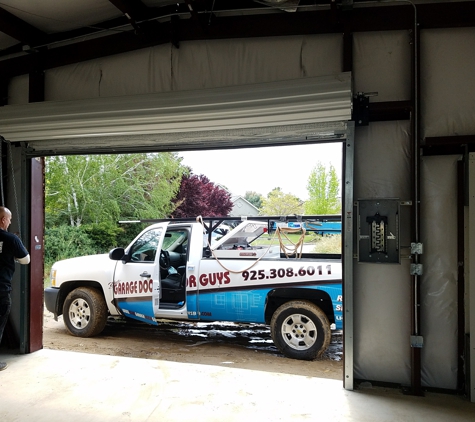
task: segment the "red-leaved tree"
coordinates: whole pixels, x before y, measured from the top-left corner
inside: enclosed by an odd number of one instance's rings
[[[213,183],[204,175],[192,175],[183,177],[179,191],[174,201],[177,206],[171,217],[178,218],[202,216],[204,217],[227,216],[231,210],[233,205],[231,201],[231,194]]]

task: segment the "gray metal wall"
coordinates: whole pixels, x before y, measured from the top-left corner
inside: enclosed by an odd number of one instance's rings
[[[421,228],[424,251],[423,257],[424,273],[421,280],[421,290],[422,302],[421,313],[422,333],[424,338],[422,374],[424,384],[430,386],[435,385],[440,388],[455,389],[457,377],[457,284],[458,268],[457,245],[457,164],[460,156],[441,156],[437,157],[423,157],[421,169],[422,173],[421,196],[422,209]]]
[[[410,259],[402,259],[400,264],[354,263],[355,353],[355,378],[370,380],[405,384],[410,385],[410,351],[409,344],[410,334],[411,296]],[[355,161],[354,196],[355,200],[377,198],[397,198],[402,201],[411,199],[409,138],[408,133],[408,122],[375,123],[356,131],[355,148]],[[410,221],[404,213],[405,218],[401,218],[401,246],[410,246],[409,237]]]

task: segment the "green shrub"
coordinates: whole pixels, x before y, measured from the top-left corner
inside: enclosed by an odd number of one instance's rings
[[[80,227],[74,227],[65,225],[45,229],[45,275],[48,275],[54,262],[64,259],[80,256],[93,254],[97,253],[97,249],[94,247],[94,243],[85,231]]]
[[[91,240],[95,248],[98,252],[103,253],[109,252],[109,250],[115,247],[122,246],[118,244],[118,239],[125,231],[123,227],[119,227],[115,224],[108,222],[100,222],[102,223],[89,224],[81,226],[81,227]]]
[[[116,239],[116,244],[115,246],[124,248],[128,246],[137,235],[144,229],[150,225],[149,223],[138,223],[134,224],[124,224],[120,226],[121,231],[118,235]]]
[[[100,223],[83,225],[79,227],[67,225],[61,225],[45,229],[45,277],[48,277],[53,264],[57,261],[74,257],[103,253],[108,253],[113,247],[126,247],[140,232],[144,228],[145,224],[131,224],[119,226],[109,222],[102,222]]]

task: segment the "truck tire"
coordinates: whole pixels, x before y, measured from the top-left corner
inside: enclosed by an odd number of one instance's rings
[[[69,293],[63,305],[63,316],[64,322],[69,332],[73,335],[79,337],[91,337],[97,335],[103,331],[107,321],[107,306],[102,294],[96,289],[87,287],[79,287]]]
[[[277,348],[287,357],[302,360],[313,360],[320,357],[330,344],[331,334],[330,323],[325,313],[317,306],[311,302],[307,301],[294,300],[286,303],[280,306],[274,313],[271,320],[271,336]]]

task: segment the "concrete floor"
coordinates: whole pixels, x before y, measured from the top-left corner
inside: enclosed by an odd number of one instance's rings
[[[0,355],[0,360],[8,363],[8,368],[0,373],[0,421],[70,422],[81,421],[95,422],[148,421],[290,421],[302,420],[334,422],[339,421],[407,421],[454,422],[475,420],[475,404],[462,397],[431,393],[426,393],[425,397],[404,396],[398,389],[366,388],[355,391],[344,391],[341,381],[212,366],[48,350],[42,350],[28,355]]]

